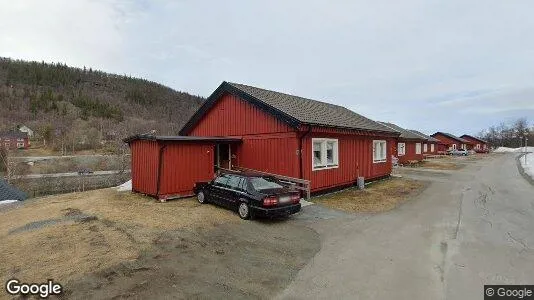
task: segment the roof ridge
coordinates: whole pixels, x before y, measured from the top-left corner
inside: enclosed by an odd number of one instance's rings
[[[389,122],[377,121],[381,124],[401,133],[401,138],[410,139],[414,139],[427,140],[427,138],[415,133],[410,130],[397,125],[393,123]]]
[[[303,99],[308,101],[312,101],[323,104],[330,105],[349,110],[352,112],[357,113],[341,105],[336,104],[318,100],[304,97],[283,92],[276,91],[258,87],[253,86],[244,84],[231,82],[226,82],[229,84],[234,86],[237,85],[245,86],[247,87],[265,91],[270,92],[276,93],[284,95],[298,98]]]

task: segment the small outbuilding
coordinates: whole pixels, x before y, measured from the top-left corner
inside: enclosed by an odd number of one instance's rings
[[[160,199],[184,197],[193,195],[194,183],[202,181],[208,181],[214,178],[216,167],[228,167],[229,162],[220,160],[222,149],[221,144],[232,145],[241,143],[241,138],[209,137],[172,136],[135,135],[123,140],[130,145],[132,165],[131,171],[132,179],[132,191],[152,196]],[[226,157],[231,156],[228,152]]]

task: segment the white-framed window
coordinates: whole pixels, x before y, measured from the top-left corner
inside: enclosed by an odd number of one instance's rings
[[[20,148],[18,149],[23,148],[24,148],[24,143],[17,143],[17,148]]]
[[[404,156],[406,152],[406,147],[405,143],[398,143],[397,152],[399,157],[400,156]]]
[[[20,138],[18,138],[17,141],[20,142],[24,142],[24,139]]]
[[[387,157],[387,144],[385,140],[374,140],[373,143],[373,162],[376,163],[385,162]]]
[[[339,152],[338,141],[337,139],[317,138],[312,138],[312,170],[319,170],[333,168],[337,168],[339,164]]]
[[[424,153],[428,152],[428,144],[424,143],[426,144],[423,144],[423,151]]]
[[[466,149],[466,144],[461,144],[461,149]]]
[[[480,144],[476,144],[476,149],[480,149]]]
[[[432,144],[430,146],[430,151],[433,152],[435,151],[435,146],[436,145]]]
[[[421,143],[417,143],[415,144],[416,148],[415,150],[416,154],[421,154]]]
[[[452,148],[453,150],[457,149],[457,144],[452,144]]]

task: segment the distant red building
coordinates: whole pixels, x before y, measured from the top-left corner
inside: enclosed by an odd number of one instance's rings
[[[468,150],[472,149],[473,144],[469,141],[451,134],[449,133],[441,132],[437,132],[431,135],[431,136],[439,140],[440,141],[439,146],[439,151],[444,151],[456,149],[464,149]]]
[[[415,130],[408,130],[413,133],[425,138],[425,144],[423,144],[423,153],[425,156],[428,155],[435,155],[440,153],[438,151],[439,147],[440,141],[437,139],[427,135],[419,131]]]
[[[469,135],[464,134],[464,135],[461,136],[461,138],[470,142],[471,142],[472,145],[472,149],[476,151],[486,151],[488,150],[488,146],[487,142],[479,138]]]
[[[10,132],[1,132],[0,135],[0,146],[10,150],[17,149],[28,149],[30,145],[30,142],[28,134],[24,132],[12,131],[8,131]]]
[[[424,158],[424,146],[426,143],[426,139],[423,137],[403,128],[391,123],[384,122],[380,122],[381,124],[401,133],[401,134],[397,139],[397,143],[392,145],[392,154],[398,158],[398,162],[402,164],[407,163],[414,161],[422,161]],[[428,152],[428,144],[426,147],[426,152]]]

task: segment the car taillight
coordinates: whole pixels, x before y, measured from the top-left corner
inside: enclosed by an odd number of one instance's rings
[[[274,206],[278,204],[278,198],[273,196],[269,197],[267,197],[263,199],[263,206],[267,207],[270,206]]]
[[[292,203],[296,204],[300,202],[300,196],[299,194],[295,194],[291,196]]]

